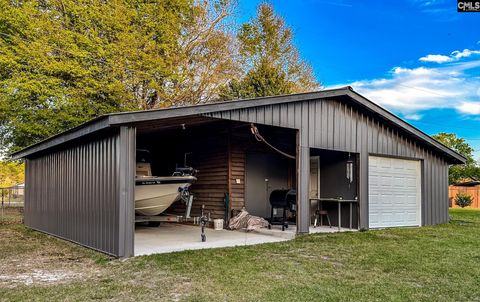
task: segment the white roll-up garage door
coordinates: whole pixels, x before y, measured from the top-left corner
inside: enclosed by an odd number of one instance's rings
[[[421,226],[421,168],[420,161],[381,157],[373,156],[369,156],[369,228],[375,228],[405,226]]]

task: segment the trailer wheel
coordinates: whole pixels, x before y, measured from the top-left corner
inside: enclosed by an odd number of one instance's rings
[[[158,227],[160,226],[160,222],[158,221],[149,221],[148,224],[149,227]]]

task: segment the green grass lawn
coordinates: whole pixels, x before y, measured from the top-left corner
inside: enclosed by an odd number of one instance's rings
[[[0,300],[66,300],[77,301],[105,299],[131,301],[153,300],[196,301],[480,301],[480,210],[450,210],[452,221],[448,224],[419,228],[407,228],[362,232],[300,236],[294,241],[245,247],[190,251],[133,258],[125,261],[113,260],[94,252],[26,229],[20,225],[0,225]],[[18,274],[15,259],[25,262],[33,261],[30,269],[36,269],[46,273],[68,267],[73,274],[54,282],[35,282],[29,286],[19,282],[2,281],[2,275],[14,279]],[[22,269],[20,273],[28,274],[28,269]]]

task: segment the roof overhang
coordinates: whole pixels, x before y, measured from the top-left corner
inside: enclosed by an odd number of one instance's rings
[[[134,125],[142,122],[192,116],[197,116],[208,113],[278,104],[320,99],[327,99],[339,97],[347,97],[349,101],[354,103],[360,106],[374,115],[390,123],[394,126],[424,142],[447,157],[450,164],[463,164],[466,160],[463,156],[445,146],[418,129],[354,91],[351,87],[343,87],[343,88],[324,90],[315,92],[240,100],[222,102],[180,107],[143,111],[116,113],[102,116],[59,134],[12,154],[13,159],[21,159],[57,146],[65,143],[108,128],[117,127],[124,125]]]

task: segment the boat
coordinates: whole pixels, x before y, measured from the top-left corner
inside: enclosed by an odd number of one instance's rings
[[[176,169],[172,176],[152,176],[150,163],[144,162],[137,162],[137,173],[135,183],[135,213],[138,215],[149,216],[153,216],[161,214],[175,202],[181,199],[187,199],[189,195],[188,187],[198,179],[195,176],[196,170],[190,167]]]

